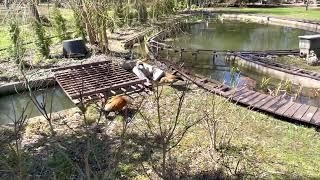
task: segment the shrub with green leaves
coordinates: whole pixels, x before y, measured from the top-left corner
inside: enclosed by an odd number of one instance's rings
[[[125,16],[126,18],[125,13],[126,9],[125,8],[123,5],[122,1],[120,0],[119,2],[115,4],[115,19],[117,19],[117,24],[120,28],[121,27],[124,25],[125,21]]]
[[[175,1],[171,0],[159,0],[152,4],[150,13],[151,13],[152,18],[156,19],[162,16],[172,14],[176,11],[175,7],[176,5]]]
[[[52,13],[53,17],[53,21],[52,25],[56,35],[59,39],[61,41],[62,41],[69,38],[68,33],[67,35],[66,19],[63,18],[59,9],[55,7],[54,6]]]
[[[138,18],[141,23],[146,23],[148,19],[148,14],[147,7],[145,1],[146,0],[141,0],[137,3],[136,8],[138,12]]]
[[[13,20],[10,24],[10,31],[9,29],[10,35],[10,39],[12,44],[11,51],[10,51],[12,56],[14,57],[16,64],[19,64],[21,61],[23,55],[25,51],[24,47],[23,46],[23,41],[20,34],[20,28],[18,22],[15,20]]]
[[[85,30],[84,25],[81,21],[80,15],[79,15],[77,11],[73,11],[74,21],[75,25],[74,23],[75,29],[75,36],[76,38],[81,37],[84,41],[88,40],[86,38],[86,34]]]
[[[45,30],[42,24],[39,22],[35,20],[32,22],[32,26],[34,30],[36,40],[35,41],[36,46],[39,54],[41,54],[43,57],[47,58],[49,57],[50,49],[49,50],[50,41],[46,34]]]

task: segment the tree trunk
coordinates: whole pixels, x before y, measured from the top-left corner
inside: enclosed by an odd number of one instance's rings
[[[166,161],[167,149],[167,145],[165,142],[162,146],[162,166],[161,164],[162,168],[162,178],[166,179],[167,176],[166,171]]]
[[[9,9],[9,0],[4,0],[4,4],[7,9]]]
[[[37,22],[41,23],[40,16],[36,5],[35,2],[31,1],[29,7],[30,5],[30,12],[31,16],[35,18]]]

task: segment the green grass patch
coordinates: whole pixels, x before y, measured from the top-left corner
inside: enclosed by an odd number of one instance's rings
[[[6,27],[1,27],[0,30],[0,49],[9,47],[10,45],[10,39],[8,31],[9,31],[7,27],[5,26]]]
[[[280,16],[285,17],[302,19],[315,20],[320,20],[320,9],[318,8],[310,8],[307,12],[304,7],[290,7],[286,8],[216,8],[211,10],[216,11],[228,13],[247,13],[261,15],[265,15]]]
[[[223,148],[225,152],[225,158],[230,158],[228,164],[231,169],[235,169],[237,160],[241,159],[239,167],[243,169],[246,173],[251,174],[255,177],[262,176],[267,179],[272,178],[286,178],[293,179],[298,177],[311,178],[320,178],[320,173],[319,168],[320,154],[319,150],[320,146],[319,138],[320,134],[313,128],[284,121],[267,115],[262,113],[256,112],[229,102],[224,98],[207,93],[202,90],[197,89],[189,92],[188,91],[182,112],[182,116],[189,116],[193,118],[201,115],[203,111],[210,111],[212,99],[215,103],[214,117],[218,120],[218,134],[217,143],[222,142],[223,136],[227,139],[231,137],[230,145]],[[181,143],[173,150],[172,155],[176,158],[179,171],[184,171],[183,167],[188,166],[190,173],[199,174],[199,172],[212,172],[212,167],[217,167],[215,162],[210,158],[208,154],[210,147],[210,140],[206,122],[202,121],[192,128],[191,128]],[[171,93],[172,89],[164,91],[164,98],[167,98],[164,103],[172,109],[177,101],[166,94]],[[143,129],[144,125],[137,120],[139,129]],[[171,113],[167,113],[163,118],[169,118]],[[149,109],[156,108],[148,104]],[[191,113],[196,109],[198,113]],[[149,98],[148,101],[153,101]]]
[[[307,70],[311,71],[320,72],[320,66],[314,66],[308,65],[305,59],[303,58],[297,57],[293,57],[286,56],[282,57],[274,58],[271,60],[273,61],[284,64],[301,68]]]

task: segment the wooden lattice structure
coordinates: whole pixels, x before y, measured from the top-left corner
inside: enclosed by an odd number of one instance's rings
[[[145,84],[146,80],[140,79],[132,73],[109,61],[98,61],[100,62],[63,67],[52,70],[55,74],[55,78],[58,83],[64,91],[69,98],[76,104],[80,102],[80,101],[85,102],[97,99],[106,98],[116,95],[123,94],[129,95],[131,94],[140,92],[145,90]]]

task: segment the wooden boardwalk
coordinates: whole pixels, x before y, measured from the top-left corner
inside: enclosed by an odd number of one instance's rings
[[[307,124],[315,126],[320,126],[320,108],[316,107],[291,101],[292,100],[277,96],[272,96],[255,91],[247,88],[233,89],[225,85],[213,83],[209,80],[205,78],[201,77],[196,77],[190,72],[181,69],[172,63],[162,59],[161,60],[157,59],[176,72],[176,74],[192,82],[198,86],[212,93],[217,94],[224,97],[237,104],[244,105],[250,109],[258,111],[265,112],[278,118],[299,123]]]

